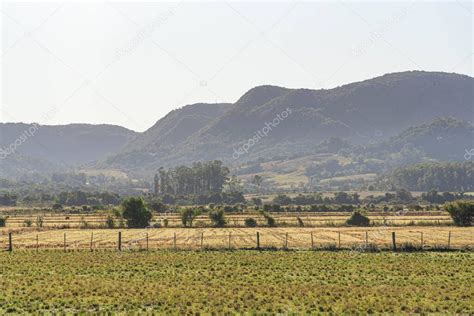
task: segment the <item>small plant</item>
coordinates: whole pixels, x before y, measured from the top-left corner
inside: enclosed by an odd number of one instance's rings
[[[0,217],[0,227],[5,227],[6,225],[7,218],[5,217]]]
[[[297,217],[298,226],[300,227],[304,227],[304,223],[302,219],[299,217]]]
[[[32,225],[32,220],[28,219],[27,218],[24,222],[24,226],[27,227],[31,227]]]
[[[264,211],[263,213],[262,211],[262,214],[267,222],[267,225],[270,227],[274,227],[276,226],[276,222],[274,218],[268,213]]]
[[[165,219],[164,217],[163,222],[164,227],[168,227],[169,223],[169,221],[166,217]]]
[[[41,215],[37,216],[36,221],[36,225],[38,228],[42,228],[43,226],[44,220],[43,216],[39,216]]]
[[[354,211],[351,216],[346,222],[347,225],[352,226],[359,226],[363,227],[371,225],[370,224],[370,220],[367,216],[363,215],[360,211]]]
[[[209,217],[214,227],[224,227],[226,223],[225,214],[223,210],[221,209],[216,209],[209,212]]]
[[[116,228],[115,227],[115,222],[113,217],[109,215],[108,217],[107,215],[106,222],[106,227],[110,229]]]
[[[153,224],[152,227],[155,228],[161,228],[161,223],[157,222]]]
[[[257,221],[253,218],[246,218],[244,222],[246,227],[256,227],[257,225]]]
[[[80,227],[84,229],[90,228],[89,227],[89,223],[87,221],[86,222],[84,217],[81,217]]]

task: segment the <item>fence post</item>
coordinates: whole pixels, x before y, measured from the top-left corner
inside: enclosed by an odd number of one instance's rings
[[[200,247],[201,245],[201,250],[203,250],[203,235],[204,235],[202,231],[201,234],[201,241],[200,245],[201,243]]]
[[[260,249],[260,235],[258,231],[256,234],[256,237],[257,249]]]
[[[339,230],[338,235],[338,247],[340,250],[341,246],[341,233]]]
[[[10,233],[9,231],[9,244],[8,251],[11,252],[13,251],[12,234],[11,231]]]
[[[36,252],[38,252],[39,248],[39,237],[37,233],[36,238]]]
[[[67,249],[66,237],[66,233],[64,233],[64,251],[68,250]]]
[[[397,250],[396,241],[396,236],[395,232],[392,232],[392,247],[395,252]]]
[[[314,243],[313,232],[311,232],[311,248],[313,251],[314,247]]]
[[[368,231],[366,231],[365,238],[365,245],[367,249],[368,246]]]
[[[447,248],[450,249],[451,237],[451,231],[449,231],[448,236],[448,244]]]
[[[91,253],[93,250],[93,232],[91,232],[91,235],[90,248]]]
[[[148,252],[149,248],[149,236],[147,231],[146,236],[146,249]]]
[[[120,230],[118,233],[118,250],[121,251],[122,249],[122,233]]]
[[[285,236],[285,249],[289,248],[288,247],[288,234],[286,231]]]
[[[231,232],[229,232],[228,241],[228,249],[231,249]]]
[[[421,249],[423,249],[424,243],[423,236],[423,232],[420,232],[421,236]]]
[[[177,233],[174,233],[174,240],[173,238],[174,242],[174,249],[177,250],[176,234]]]

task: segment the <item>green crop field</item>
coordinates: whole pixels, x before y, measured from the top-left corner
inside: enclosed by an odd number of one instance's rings
[[[0,314],[8,312],[15,313],[95,311],[154,311],[160,313],[186,314],[197,313],[310,313],[332,312],[337,313],[383,313],[411,313],[428,312],[473,314],[474,252],[379,253],[289,251],[183,251],[121,252],[104,251],[90,252],[30,251],[0,252]]]

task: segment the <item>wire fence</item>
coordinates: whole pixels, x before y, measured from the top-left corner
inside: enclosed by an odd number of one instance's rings
[[[289,229],[281,228],[237,229],[141,229],[107,230],[103,229],[93,230],[58,230],[19,232],[4,232],[0,240],[0,248],[8,251],[21,250],[33,250],[60,249],[65,251],[82,250],[115,250],[119,251],[134,250],[147,250],[170,249],[180,250],[231,249],[342,249],[362,250],[373,249],[409,249],[413,250],[432,249],[455,249],[472,250],[474,245],[474,230],[469,228],[463,229],[451,227],[436,230],[422,227],[416,229],[356,229]]]

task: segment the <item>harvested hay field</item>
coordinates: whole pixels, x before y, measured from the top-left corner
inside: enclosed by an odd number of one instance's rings
[[[375,227],[360,228],[350,227],[326,227],[322,228],[296,227],[282,227],[270,228],[266,227],[250,228],[171,228],[129,229],[63,229],[37,230],[33,228],[24,228],[12,229],[4,228],[0,230],[0,248],[5,249],[9,248],[8,233],[12,231],[12,241],[14,249],[64,249],[69,250],[90,249],[94,250],[109,249],[117,249],[119,232],[121,236],[121,245],[123,250],[166,249],[198,249],[215,248],[219,249],[230,248],[234,249],[259,248],[317,249],[338,248],[348,249],[373,245],[381,249],[390,249],[392,245],[392,232],[396,233],[396,245],[410,245],[417,248],[423,244],[424,249],[436,249],[449,247],[453,249],[474,249],[474,227],[463,228],[459,227],[438,227],[426,226],[392,227]],[[257,245],[257,233],[259,241]]]

